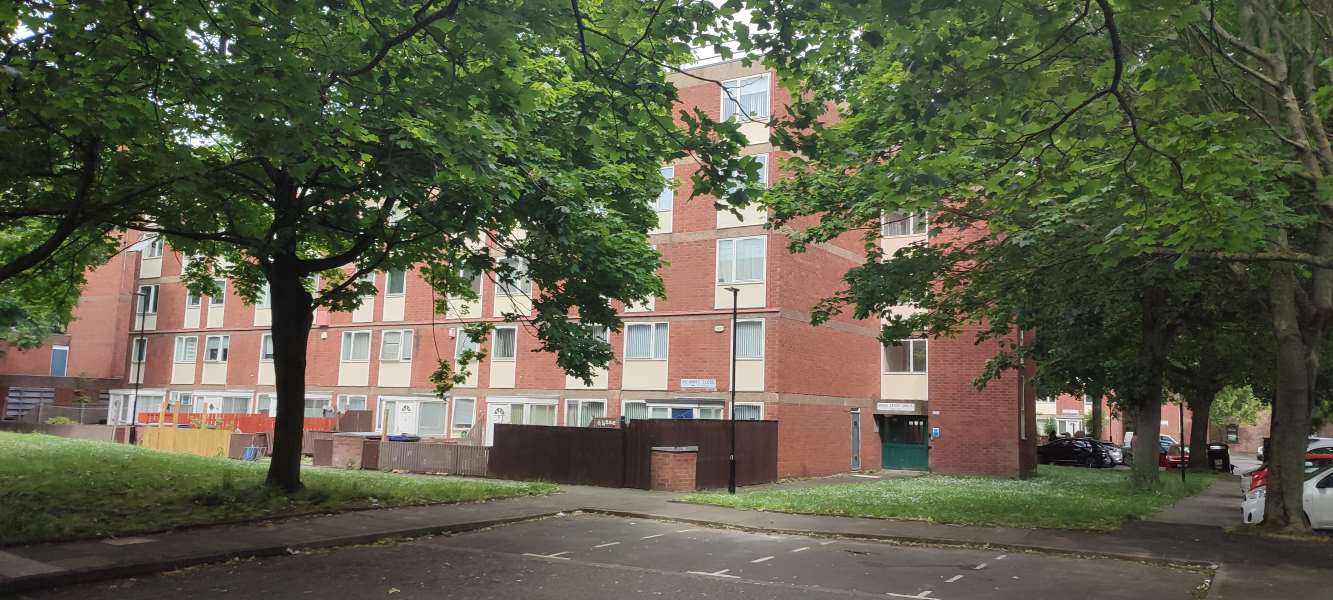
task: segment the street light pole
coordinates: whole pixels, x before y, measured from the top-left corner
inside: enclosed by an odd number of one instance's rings
[[[141,289],[135,292],[136,302],[136,308],[139,312],[139,324],[138,333],[131,345],[131,354],[132,360],[136,358],[134,354],[140,340],[144,345],[144,357],[136,361],[134,393],[130,413],[130,425],[134,424],[137,417],[137,405],[140,393],[142,377],[143,364],[146,360],[146,341],[144,337],[147,301],[147,295]]]
[[[733,299],[733,306],[731,322],[731,364],[729,384],[730,392],[730,437],[729,476],[728,488],[729,494],[735,495],[737,482],[736,453],[736,417],[735,413],[736,399],[736,360],[737,328],[738,296],[739,288],[732,286],[723,289],[732,293]]]

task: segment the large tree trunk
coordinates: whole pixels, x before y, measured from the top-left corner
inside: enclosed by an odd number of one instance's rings
[[[1093,439],[1102,440],[1104,435],[1103,397],[1104,393],[1099,385],[1089,385],[1086,391],[1092,400],[1092,412],[1090,422],[1090,430],[1088,433]]]
[[[1299,308],[1296,301],[1297,285],[1294,270],[1290,265],[1275,265],[1270,290],[1270,302],[1277,349],[1276,386],[1270,433],[1272,440],[1268,459],[1269,466],[1263,527],[1270,530],[1301,533],[1310,532],[1310,526],[1303,509],[1302,496],[1304,457],[1309,429],[1310,400],[1312,376],[1309,349],[1300,329]]]
[[[1139,488],[1156,486],[1159,482],[1158,462],[1161,408],[1167,355],[1175,328],[1164,313],[1168,299],[1167,291],[1159,287],[1151,286],[1144,289],[1140,297],[1141,313],[1141,346],[1138,353],[1139,379],[1129,400],[1135,407],[1136,420],[1135,433],[1132,445],[1134,459],[1131,480],[1132,484]]]
[[[308,341],[313,319],[311,294],[304,287],[302,274],[295,267],[295,257],[275,259],[269,274],[273,318],[272,327],[276,389],[277,393],[273,451],[266,483],[289,494],[302,488],[300,477],[303,433],[306,360]]]
[[[1218,391],[1213,389],[1196,390],[1196,396],[1188,399],[1187,403],[1192,415],[1192,421],[1190,431],[1190,451],[1189,468],[1194,469],[1206,470],[1212,468],[1207,455],[1208,445],[1209,417],[1212,405]]]
[[[1160,447],[1159,443],[1161,408],[1160,385],[1156,402],[1146,397],[1135,411],[1135,433],[1131,444],[1134,458],[1132,466],[1131,481],[1135,487],[1155,487],[1159,481],[1159,461]]]

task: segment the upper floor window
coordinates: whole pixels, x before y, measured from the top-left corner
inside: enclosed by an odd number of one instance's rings
[[[459,328],[456,341],[455,359],[461,356],[464,352],[469,351],[478,352],[480,349],[480,342],[474,339],[465,331]]]
[[[267,282],[262,285],[256,304],[256,308],[266,309],[271,307],[271,286]]]
[[[882,216],[881,233],[882,237],[917,235],[927,234],[928,220],[925,212],[911,213],[899,211]]]
[[[413,336],[413,330],[387,330],[383,332],[380,358],[380,362],[411,361],[414,343]]]
[[[675,175],[674,170],[674,166],[660,168],[660,172],[665,181],[664,187],[657,197],[655,203],[654,209],[658,212],[673,211],[674,190],[672,184]]]
[[[66,376],[68,368],[69,346],[53,346],[52,348],[49,375],[51,376],[62,377]]]
[[[717,283],[748,283],[764,281],[766,252],[764,236],[748,238],[723,239],[717,240]]]
[[[274,344],[272,334],[261,334],[261,341],[260,360],[264,362],[269,362],[273,360],[274,356]]]
[[[347,362],[365,362],[369,360],[369,351],[371,331],[349,331],[342,334],[342,361]]]
[[[759,360],[764,358],[764,322],[760,320],[745,320],[736,322],[736,333],[735,352],[737,360]]]
[[[205,362],[225,362],[228,360],[229,346],[229,336],[224,335],[220,336],[207,336],[205,346]]]
[[[159,285],[142,285],[138,287],[137,300],[137,312],[140,314],[156,314],[158,307],[158,299]]]
[[[187,289],[186,292],[186,308],[197,308],[201,306],[201,295]]]
[[[626,326],[626,336],[625,359],[653,360],[666,360],[668,355],[668,347],[669,327],[668,323],[633,323]]]
[[[516,359],[516,346],[517,328],[511,327],[502,327],[494,329],[494,337],[492,351],[494,360],[501,361],[511,361]]]
[[[145,258],[159,258],[163,255],[164,249],[164,241],[161,235],[152,235],[152,240],[146,250]]]
[[[531,295],[531,280],[528,276],[526,262],[523,258],[506,256],[498,261],[503,265],[508,265],[508,277],[512,279],[508,281],[501,279],[496,288],[496,295]]]
[[[179,363],[192,363],[196,362],[198,338],[197,336],[182,336],[175,339],[174,362]]]
[[[398,269],[386,271],[386,295],[391,296],[401,296],[405,294],[406,274],[404,270]]]
[[[885,373],[927,373],[927,340],[923,338],[908,339],[898,340],[896,344],[884,344],[884,352],[885,362],[884,369]]]
[[[209,296],[210,306],[214,306],[221,307],[225,305],[227,283],[225,279],[214,279],[215,285],[218,291],[215,295]]]
[[[728,120],[740,114],[742,118],[755,119],[763,119],[769,116],[769,97],[770,81],[769,74],[764,74],[723,82],[722,97],[722,120]]]
[[[137,337],[133,341],[131,351],[131,361],[135,363],[141,363],[146,360],[147,342],[148,342],[147,338]]]

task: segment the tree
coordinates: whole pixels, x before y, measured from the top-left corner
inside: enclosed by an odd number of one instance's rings
[[[151,36],[189,40],[157,58],[184,61],[189,83],[153,100],[157,109],[181,115],[169,143],[189,157],[137,214],[113,219],[115,226],[163,234],[174,249],[190,257],[184,277],[194,291],[211,292],[215,276],[230,278],[239,294],[251,302],[267,289],[271,297],[277,401],[274,451],[267,482],[286,491],[298,490],[307,343],[315,307],[349,310],[374,288],[361,277],[380,270],[417,268],[442,302],[472,295],[474,275],[486,273],[504,286],[533,290],[533,313],[508,315],[528,322],[562,368],[585,379],[614,355],[589,325],[621,326],[611,301],[637,302],[663,291],[646,233],[656,220],[648,202],[663,188],[659,165],[690,152],[704,165],[695,181],[697,194],[731,190],[724,200],[743,206],[760,166],[738,156],[743,139],[735,122],[716,123],[702,113],[671,115],[676,92],[666,77],[670,66],[690,61],[690,47],[718,41],[732,10],[705,3],[659,6],[646,15],[638,2],[607,0],[593,3],[369,0],[352,4],[305,2],[200,3],[183,7],[169,20],[148,9],[134,12],[138,25]],[[444,389],[462,375],[458,366],[442,361],[434,380]]]
[[[1236,386],[1232,385],[1224,388],[1217,394],[1209,412],[1209,421],[1218,424],[1239,424],[1252,425],[1256,423],[1260,412],[1263,408],[1263,402],[1254,393],[1251,385]]]
[[[1261,264],[1280,380],[1274,421],[1280,492],[1269,487],[1266,528],[1300,530],[1308,527],[1300,513],[1298,431],[1308,422],[1309,392],[1333,296],[1333,219],[1321,184],[1330,165],[1321,89],[1326,89],[1329,17],[1326,4],[1256,0],[1229,4],[1214,14],[1211,2],[983,0],[965,3],[894,3],[874,9],[850,0],[812,5],[756,2],[766,34],[752,38],[776,67],[810,86],[779,142],[808,156],[792,168],[822,172],[826,179],[808,184],[807,191],[826,183],[828,193],[799,207],[807,215],[829,210],[814,234],[858,229],[895,210],[935,210],[943,226],[992,242],[1038,247],[1056,223],[1084,228],[1087,244],[1077,255],[1114,271],[1168,258],[1176,269],[1198,260]],[[1172,297],[1148,281],[1139,293],[1144,363],[1157,363],[1171,339]],[[1157,401],[1147,400],[1155,378],[1150,372],[1129,398],[1148,403],[1125,407],[1147,426]],[[821,116],[833,106],[847,118],[827,127]]]

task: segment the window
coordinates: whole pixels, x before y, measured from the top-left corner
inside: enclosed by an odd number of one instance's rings
[[[367,410],[367,395],[355,395],[341,394],[337,396],[337,411],[343,412],[350,410]]]
[[[186,292],[186,308],[197,308],[201,306],[201,295],[187,289]]]
[[[382,335],[382,344],[380,354],[380,362],[410,361],[413,355],[414,339],[414,331],[410,330],[385,330]]]
[[[373,273],[366,273],[357,278],[359,282],[366,283],[370,285],[373,289],[365,295],[374,295],[378,292],[378,288],[376,286],[376,275]]]
[[[505,257],[499,260],[501,265],[508,267],[512,281],[507,282],[503,279],[504,275],[496,274],[501,278],[496,288],[496,295],[529,295],[531,291],[531,281],[527,275],[527,262],[520,257]]]
[[[400,269],[386,271],[386,296],[401,296],[405,294],[405,290],[406,280],[405,271]]]
[[[451,425],[451,429],[454,434],[459,436],[464,435],[472,428],[475,417],[475,399],[467,398],[459,398],[454,400],[453,417]]]
[[[369,359],[369,351],[371,331],[350,331],[343,333],[341,342],[342,348],[342,361],[347,362],[367,362]]]
[[[146,360],[147,342],[149,341],[145,338],[139,337],[133,340],[131,352],[131,361],[135,363],[141,363]]]
[[[229,344],[229,336],[207,336],[206,338],[204,362],[226,362],[228,358]]]
[[[418,425],[418,435],[443,435],[446,431],[446,409],[445,402],[439,401],[421,401]]]
[[[139,285],[137,296],[138,300],[137,305],[139,314],[156,314],[158,306],[158,297],[159,285]]]
[[[768,154],[762,154],[750,155],[754,160],[759,163],[759,169],[757,175],[757,182],[760,187],[766,188],[768,184]],[[729,185],[727,189],[728,193],[736,191],[745,185],[739,172],[732,172]],[[751,208],[755,207],[752,203]]]
[[[910,235],[922,235],[927,233],[928,220],[924,212],[914,213],[908,213],[897,211],[886,215],[882,218],[881,237],[905,236]]]
[[[589,328],[594,336],[605,342],[609,342],[609,328],[603,325],[590,325]]]
[[[180,391],[172,393],[173,401],[174,404],[179,404],[182,408],[187,408],[193,406],[193,396],[192,392],[183,392]]]
[[[582,400],[572,399],[567,401],[566,406],[565,424],[569,426],[588,427],[594,418],[601,418],[606,416],[606,402],[602,400]]]
[[[668,167],[660,168],[661,175],[665,180],[664,188],[657,197],[655,203],[654,209],[659,212],[669,211],[673,210],[674,191],[672,185],[674,177],[674,167]]]
[[[221,413],[247,413],[249,409],[250,399],[248,396],[225,396],[220,398],[219,409]]]
[[[273,402],[274,395],[266,393],[256,394],[255,407],[255,412],[261,414],[272,414]]]
[[[274,357],[274,344],[272,334],[261,334],[261,341],[260,360],[263,362],[271,362]]]
[[[164,247],[164,239],[159,235],[151,235],[151,241],[148,245],[145,256],[147,258],[159,258],[163,255]]]
[[[626,325],[626,344],[625,355],[626,359],[653,360],[666,360],[668,352],[668,344],[669,328],[667,323],[635,323]]]
[[[209,298],[210,306],[214,306],[221,307],[225,305],[226,291],[226,279],[215,279],[214,282],[218,292]]]
[[[502,361],[513,361],[516,357],[516,337],[517,329],[512,327],[501,327],[494,330],[494,337],[492,351],[492,356],[493,360]]]
[[[727,120],[737,115],[751,119],[762,119],[768,117],[769,103],[769,74],[760,75],[724,82],[722,92],[722,120]]]
[[[556,404],[552,402],[533,403],[529,402],[500,402],[495,404],[509,407],[508,423],[513,424],[536,425],[545,425],[552,426],[556,424]]]
[[[322,396],[308,396],[304,398],[304,410],[303,415],[306,417],[321,417],[325,416],[325,410],[329,405],[329,398]]]
[[[475,352],[480,350],[480,345],[479,341],[473,339],[467,332],[460,328],[457,335],[456,343],[455,360],[466,351],[470,350]]]
[[[723,407],[721,403],[709,401],[697,404],[654,402],[637,401],[624,403],[626,418],[630,420],[647,418],[658,419],[702,419],[717,420],[723,418]]]
[[[271,289],[269,283],[264,283],[261,288],[257,301],[256,308],[261,308],[266,309],[271,307]]]
[[[723,239],[717,240],[717,283],[743,283],[764,281],[766,252],[765,244],[766,238],[762,237]]]
[[[49,374],[51,376],[62,377],[66,376],[68,368],[69,346],[52,346]]]
[[[734,406],[733,418],[737,420],[763,420],[763,403],[741,403],[737,402]]]
[[[736,332],[735,351],[737,360],[762,360],[764,355],[764,322],[760,320],[749,320],[736,322]]]
[[[197,352],[198,336],[183,336],[175,338],[174,362],[179,363],[195,363],[197,356]]]
[[[898,340],[897,344],[884,344],[885,365],[884,372],[889,373],[927,373],[927,339],[906,339]]]
[[[648,419],[650,414],[646,402],[640,401],[627,401],[622,404],[622,413],[626,420]]]

